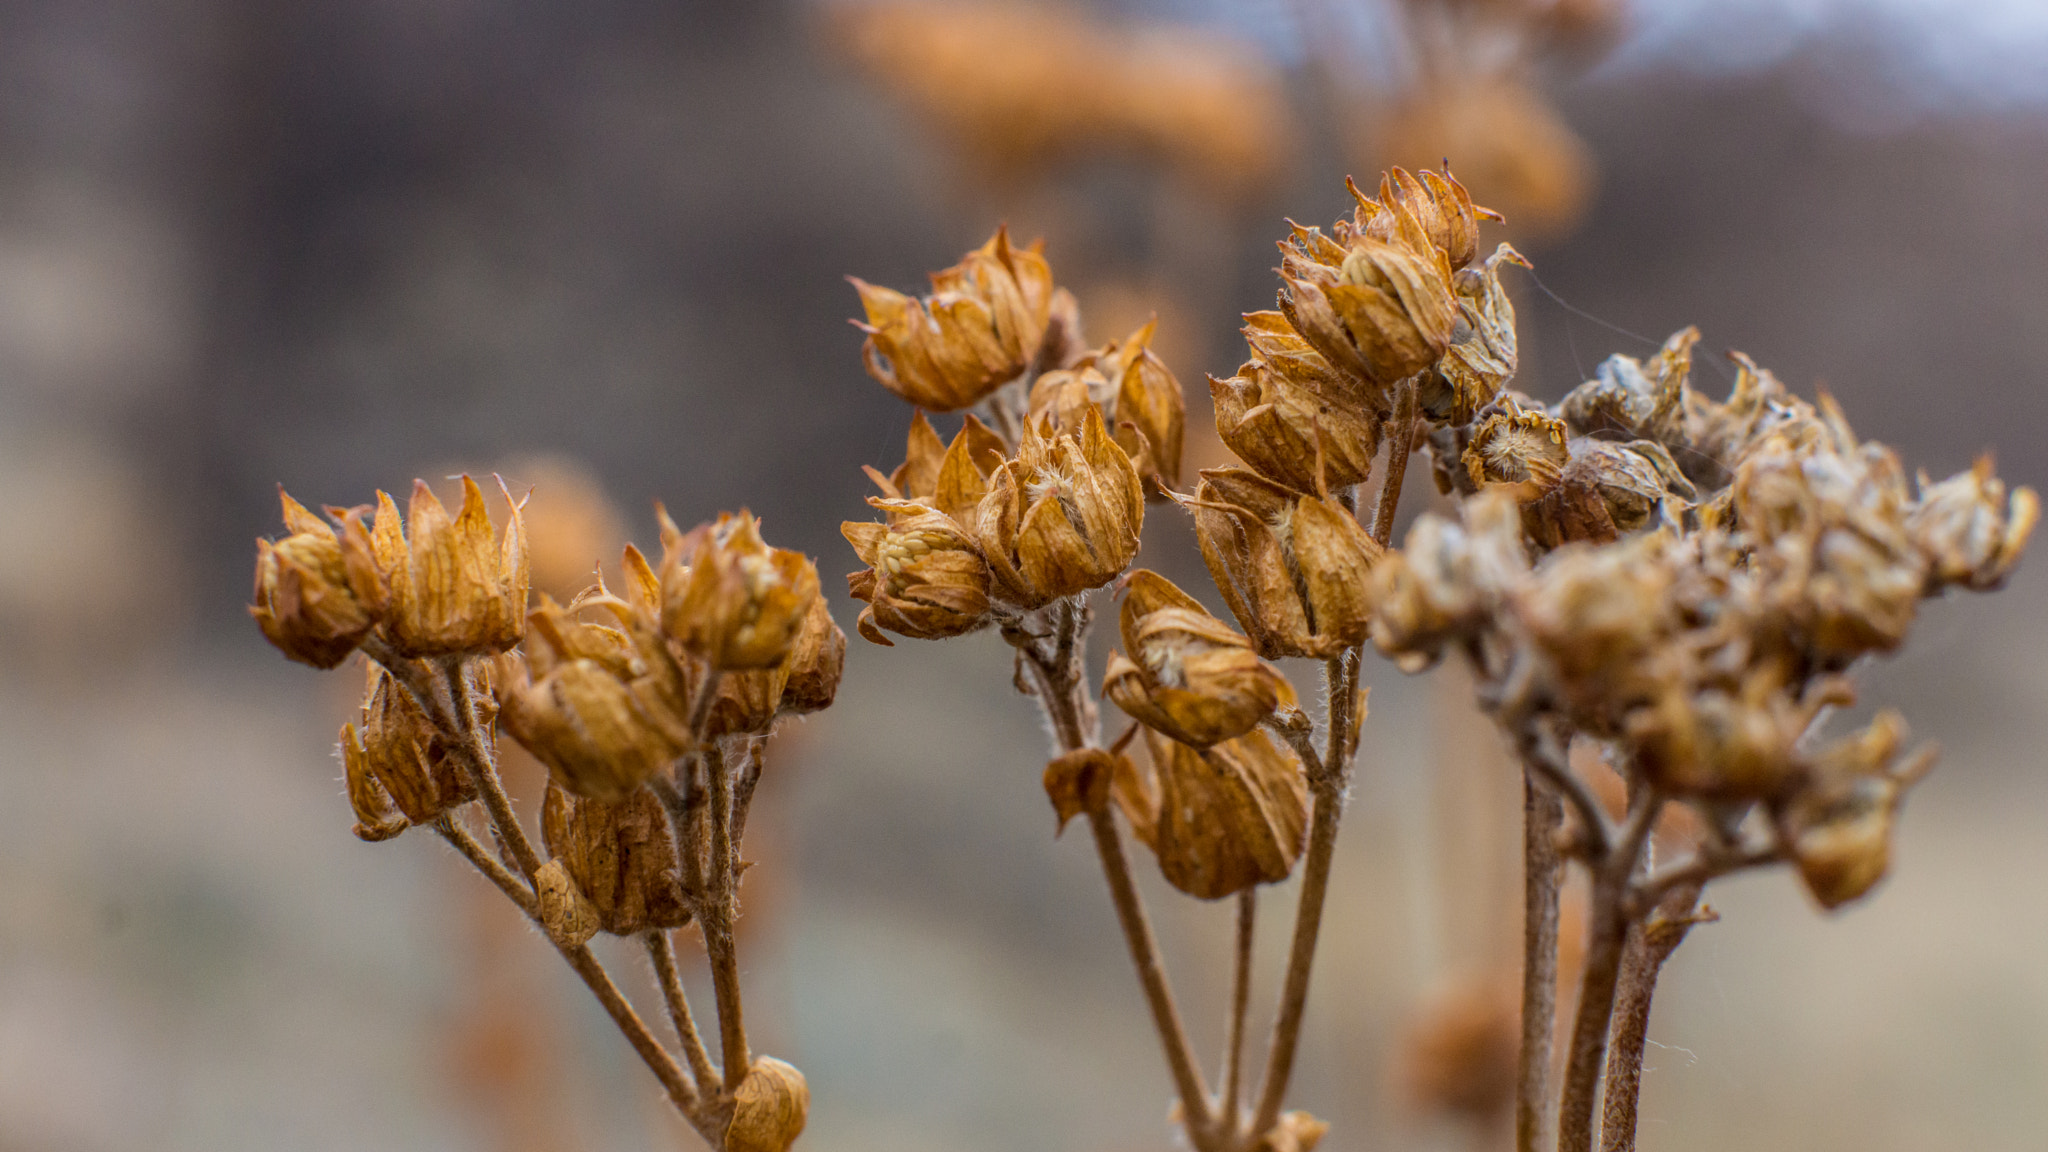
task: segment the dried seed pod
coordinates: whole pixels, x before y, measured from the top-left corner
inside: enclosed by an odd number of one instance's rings
[[[1127,576],[1120,618],[1121,635],[1129,656],[1111,652],[1103,692],[1132,718],[1187,745],[1202,748],[1243,735],[1279,709],[1297,707],[1296,693],[1283,675],[1253,654],[1248,640],[1211,615],[1194,599],[1156,573],[1140,569]]]
[[[1392,240],[1398,233],[1394,223],[1402,212],[1411,216],[1434,248],[1443,253],[1453,271],[1462,269],[1477,256],[1479,219],[1500,220],[1498,213],[1475,206],[1468,192],[1447,170],[1441,175],[1426,169],[1414,175],[1397,166],[1383,174],[1377,202],[1384,210],[1366,222],[1366,233],[1380,240]],[[1363,199],[1354,185],[1353,196]]]
[[[1454,330],[1452,343],[1434,369],[1420,378],[1418,398],[1422,412],[1433,421],[1455,425],[1468,423],[1500,394],[1519,366],[1515,311],[1498,273],[1503,262],[1530,268],[1529,262],[1505,242],[1478,268],[1463,268],[1453,277],[1453,290],[1459,311],[1459,324]]]
[[[1327,657],[1362,640],[1368,632],[1371,608],[1369,573],[1385,551],[1334,499],[1298,494],[1243,469],[1206,470],[1194,499],[1185,502],[1194,514],[1199,546],[1217,587],[1260,655],[1273,659],[1285,655]]]
[[[665,717],[620,670],[630,670],[629,642],[620,634],[614,658],[602,660],[587,656],[541,657],[548,665],[536,680],[530,673],[527,662],[516,655],[502,656],[499,663],[501,722],[514,739],[550,768],[552,778],[578,795],[609,801],[623,800],[682,753],[688,743],[672,718]]]
[[[799,552],[769,547],[760,537],[758,521],[744,510],[737,515],[722,514],[715,523],[701,525],[682,539],[663,563],[663,630],[689,651],[723,672],[773,668],[785,662],[820,591],[814,563]]]
[[[1305,844],[1308,793],[1300,764],[1288,750],[1257,728],[1239,738],[1199,750],[1147,729],[1145,735],[1152,762],[1153,786],[1134,790],[1148,802],[1147,819],[1132,822],[1157,856],[1163,876],[1178,889],[1201,899],[1218,899],[1257,884],[1284,881]]]
[[[2004,484],[1994,474],[1990,456],[1981,456],[1972,468],[1934,485],[1922,474],[1919,479],[1920,498],[1907,519],[1907,530],[1929,562],[1929,592],[1951,584],[1982,592],[1999,587],[2018,562],[2039,515],[2039,500],[2031,488],[2017,488],[2007,503]]]
[[[1381,438],[1381,417],[1369,411],[1341,405],[1317,393],[1293,384],[1263,361],[1252,360],[1240,367],[1236,376],[1226,380],[1209,378],[1218,434],[1234,454],[1264,476],[1303,494],[1350,487],[1367,479]]]
[[[1746,802],[1778,796],[1797,782],[1801,763],[1797,745],[1819,709],[1814,702],[1800,700],[1787,690],[1784,671],[1767,665],[1747,673],[1733,691],[1716,686],[1693,690],[1681,685],[1668,686],[1650,706],[1629,717],[1626,731],[1637,752],[1637,762],[1647,777],[1676,794]]]
[[[1330,1126],[1305,1111],[1296,1110],[1282,1114],[1271,1130],[1261,1136],[1251,1148],[1251,1152],[1313,1152]]]
[[[1430,514],[1417,519],[1400,552],[1390,553],[1374,572],[1367,598],[1375,607],[1371,627],[1373,642],[1406,671],[1419,671],[1437,660],[1446,644],[1477,629],[1529,569],[1515,498],[1503,489],[1479,493],[1461,505],[1462,525]]]
[[[855,324],[866,333],[862,357],[870,375],[898,396],[922,408],[946,413],[970,406],[1019,375],[1038,358],[1047,333],[1054,291],[1051,273],[1037,242],[1025,249],[1015,248],[1002,228],[986,244],[965,256],[960,264],[931,275],[933,294],[920,299],[850,278],[861,297],[868,322]]]
[[[550,859],[535,872],[534,879],[540,921],[549,938],[561,948],[570,949],[583,945],[600,930],[600,919],[595,909],[574,883],[562,859]]]
[[[1286,382],[1341,406],[1384,419],[1392,412],[1383,390],[1366,386],[1355,377],[1338,369],[1299,333],[1280,310],[1245,313],[1242,331],[1253,357]]]
[[[1683,444],[1687,385],[1693,348],[1701,336],[1696,326],[1676,332],[1647,363],[1625,355],[1612,355],[1597,368],[1595,378],[1576,387],[1564,400],[1560,411],[1575,435],[1619,434],[1628,439],[1650,439],[1669,445]]]
[[[1091,408],[1079,429],[1059,430],[1044,418],[1027,423],[1017,456],[996,472],[976,515],[975,532],[983,548],[997,595],[1023,608],[1035,608],[1050,601],[1107,584],[1123,571],[1135,554],[1143,518],[1143,495],[1138,476],[1127,454],[1109,438],[1099,412]]]
[[[1641,665],[1653,649],[1666,642],[1674,624],[1669,613],[1669,591],[1675,579],[1667,538],[1652,534],[1612,546],[1570,545],[1550,554],[1509,594],[1515,618],[1532,644],[1551,660],[1565,695],[1590,730],[1612,730],[1629,701],[1649,690]]]
[[[1891,830],[1905,791],[1932,767],[1935,752],[1926,747],[1898,762],[1892,763],[1905,736],[1905,726],[1896,713],[1884,712],[1862,731],[1844,738],[1817,753],[1810,783],[1792,796],[1777,814],[1781,837],[1788,844],[1808,890],[1823,907],[1832,909],[1864,896],[1884,875],[1889,867]]]
[[[371,537],[378,565],[391,591],[390,612],[385,629],[396,651],[405,656],[432,656],[505,651],[523,638],[530,579],[521,503],[504,494],[511,511],[501,545],[494,541],[495,533],[480,489],[467,474],[462,479],[464,498],[459,515],[453,519],[426,483],[417,480],[403,524],[393,499],[381,490]]]
[[[777,706],[780,713],[801,715],[821,711],[833,703],[843,672],[847,637],[832,618],[825,597],[815,598],[786,663],[787,677]]]
[[[772,1056],[757,1057],[736,1093],[734,1113],[726,1131],[723,1145],[727,1152],[787,1152],[805,1128],[809,1101],[808,1086],[802,1073],[793,1066]]]
[[[381,667],[372,666],[360,719],[360,737],[354,729],[344,728],[343,749],[351,776],[359,771],[375,780],[380,790],[409,826],[423,826],[478,796],[472,778],[456,763],[441,734],[412,699]],[[373,822],[365,819],[364,826],[375,828]],[[352,799],[357,788],[351,783]]]
[[[1158,500],[1179,486],[1185,422],[1185,402],[1180,382],[1150,347],[1157,325],[1156,316],[1122,341],[1109,343],[1092,355],[1095,366],[1116,390],[1111,423],[1116,442],[1127,453],[1152,496]]]
[[[1118,748],[1107,750],[1089,748],[1063,754],[1049,762],[1043,774],[1043,784],[1056,813],[1059,831],[1074,817],[1114,801],[1122,808],[1142,839],[1149,842],[1157,805],[1156,796],[1149,795],[1134,763]]]
[[[1555,488],[1569,459],[1566,424],[1538,410],[1525,410],[1509,400],[1507,411],[1489,417],[1473,434],[1462,457],[1475,487],[1492,483],[1529,484],[1538,494]]]
[[[1356,235],[1334,265],[1315,260],[1300,239],[1283,246],[1281,309],[1298,332],[1328,361],[1372,384],[1381,395],[1395,383],[1433,364],[1450,345],[1459,311],[1451,295],[1450,274],[1439,255],[1434,259],[1407,247]]]
[[[357,822],[352,829],[354,835],[367,842],[378,842],[395,837],[411,826],[396,807],[370,765],[367,752],[353,724],[344,724],[340,731],[339,744],[344,759],[346,788]]]
[[[578,797],[551,782],[542,805],[542,834],[548,852],[557,859],[604,931],[625,937],[649,930],[684,926],[690,918],[680,880],[678,851],[666,813],[650,790],[640,789],[618,804]]]
[[[848,575],[852,596],[867,603],[857,628],[871,642],[890,645],[881,628],[914,638],[933,639],[962,635],[984,626],[989,618],[990,571],[977,541],[950,516],[910,502],[870,500],[877,507],[892,514],[893,523],[845,522],[841,530],[868,568]]]
[[[989,478],[1007,457],[1005,442],[970,413],[950,445],[943,445],[920,411],[913,419],[904,462],[885,480],[873,468],[867,471],[887,499],[917,501],[966,524],[986,492]]]
[[[253,604],[248,608],[266,637],[290,659],[324,669],[340,665],[384,615],[389,596],[368,535],[360,522],[361,510],[328,510],[342,528],[339,534],[292,499],[280,485],[279,495],[289,536],[275,543],[259,540]]]

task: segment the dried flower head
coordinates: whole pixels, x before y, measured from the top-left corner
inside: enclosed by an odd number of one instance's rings
[[[387,839],[410,827],[425,826],[477,796],[476,784],[456,761],[443,736],[411,698],[382,669],[372,665],[367,696],[357,725],[348,724],[340,732],[349,795],[358,819],[355,834],[368,841]]]
[[[1229,380],[1209,378],[1218,434],[1232,452],[1262,475],[1299,492],[1310,493],[1356,485],[1367,478],[1380,443],[1382,417],[1367,409],[1343,405],[1295,383],[1260,359],[1246,362]]]
[[[1259,654],[1270,659],[1285,655],[1327,657],[1365,638],[1371,614],[1370,573],[1385,551],[1336,500],[1322,495],[1300,495],[1244,469],[1206,470],[1194,498],[1185,502],[1194,514],[1199,546],[1216,585]]]
[[[614,803],[577,796],[551,782],[542,806],[542,834],[548,852],[557,859],[595,914],[602,931],[627,937],[652,929],[682,927],[691,917],[682,887],[679,856],[667,816],[653,793],[643,788]]]
[[[1481,493],[1462,504],[1462,525],[1431,514],[1417,519],[1399,552],[1389,554],[1377,569],[1367,598],[1374,608],[1371,630],[1374,643],[1406,671],[1419,671],[1436,661],[1447,643],[1480,628],[1530,566],[1514,497],[1503,489]]]
[[[1475,487],[1493,483],[1528,484],[1540,493],[1556,487],[1568,458],[1566,425],[1539,410],[1524,410],[1510,400],[1506,411],[1491,416],[1474,431],[1462,457]]]
[[[1127,713],[1150,728],[1201,749],[1245,734],[1279,709],[1297,706],[1295,691],[1283,675],[1252,652],[1248,640],[1208,613],[1198,602],[1157,573],[1139,569],[1125,578],[1120,624],[1122,638],[1129,655],[1111,653],[1103,692]]]
[[[1425,373],[1419,382],[1419,400],[1423,413],[1434,421],[1456,425],[1468,423],[1499,394],[1518,369],[1518,345],[1514,307],[1500,279],[1500,266],[1507,263],[1529,268],[1528,261],[1505,242],[1479,266],[1460,269],[1453,277],[1453,290],[1460,316],[1449,347],[1431,372]]]
[[[1365,236],[1363,228],[1339,228],[1342,244],[1313,229],[1296,228],[1293,236],[1283,244],[1281,310],[1299,333],[1330,363],[1355,376],[1382,395],[1397,382],[1432,365],[1449,347],[1460,312],[1452,296],[1450,265],[1410,215],[1397,218],[1409,226],[1391,243]]]
[[[1781,833],[1811,894],[1824,908],[1834,908],[1864,896],[1887,872],[1890,859],[1890,833],[1905,791],[1931,768],[1935,752],[1926,747],[1899,760],[1897,753],[1906,733],[1903,721],[1894,713],[1881,713],[1864,731],[1842,738],[1815,755],[1810,783],[1782,805],[1777,815]]]
[[[254,601],[249,610],[267,639],[291,659],[323,669],[336,667],[351,654],[385,614],[389,595],[369,537],[361,523],[362,510],[328,510],[342,529],[339,533],[298,504],[280,486],[279,495],[289,536],[275,543],[258,540]]]
[[[832,618],[825,598],[821,595],[814,600],[784,665],[786,675],[777,710],[784,715],[804,715],[823,710],[833,704],[843,673],[847,637]]]
[[[1701,337],[1697,327],[1689,327],[1674,334],[1647,363],[1625,355],[1612,355],[1597,368],[1595,378],[1574,389],[1563,401],[1560,412],[1575,434],[1618,436],[1670,443],[1678,442],[1686,412],[1685,396],[1693,349]]]
[[[395,651],[404,656],[434,656],[505,651],[523,637],[529,588],[528,550],[520,504],[504,493],[511,511],[501,544],[496,540],[482,492],[467,474],[462,479],[464,498],[458,517],[451,519],[441,502],[423,481],[417,481],[403,523],[393,498],[380,491],[372,536],[377,563],[390,588],[391,600],[385,630]]]
[[[893,523],[845,522],[841,530],[868,568],[848,575],[851,594],[868,605],[859,618],[858,631],[873,643],[891,645],[880,629],[919,639],[937,639],[965,634],[986,625],[990,617],[990,571],[977,541],[950,516],[908,501],[870,500],[878,508],[892,513]]]
[[[1017,455],[994,474],[976,515],[975,529],[999,597],[1025,609],[1109,583],[1126,568],[1135,554],[1143,518],[1143,495],[1138,476],[1127,454],[1107,434],[1099,411],[1089,410],[1078,429],[1057,429],[1048,417],[1028,422]]]
[[[722,514],[715,523],[700,526],[677,542],[665,557],[663,568],[663,628],[684,648],[723,672],[778,667],[790,653],[820,588],[814,564],[799,552],[769,547],[760,536],[758,521],[744,510],[737,515]]]
[[[1291,752],[1259,729],[1206,749],[1197,749],[1148,729],[1144,735],[1151,755],[1151,781],[1135,791],[1133,805],[1144,809],[1133,822],[1137,834],[1156,854],[1164,877],[1179,890],[1202,899],[1218,899],[1255,885],[1285,880],[1305,843],[1308,792],[1302,768]]]
[[[855,322],[867,335],[862,354],[869,374],[898,396],[922,408],[946,413],[970,406],[1023,373],[1037,359],[1048,328],[1054,289],[1051,272],[1038,242],[1022,250],[1012,245],[1005,229],[999,229],[986,244],[964,256],[960,264],[931,275],[933,293],[921,300],[853,278],[867,315],[867,323]]]
[[[904,460],[886,479],[870,467],[867,472],[887,499],[915,501],[948,515],[961,524],[971,523],[992,477],[1009,456],[1006,443],[970,413],[949,445],[942,443],[921,412],[913,417]]]
[[[1993,473],[1989,455],[1980,457],[1972,469],[1932,485],[1923,473],[1919,478],[1920,499],[1907,520],[1907,530],[1930,564],[1929,578],[1936,586],[1959,585],[1978,592],[1998,588],[2017,563],[2039,515],[2039,499],[2030,487],[2016,488],[2007,504],[2004,484]]]

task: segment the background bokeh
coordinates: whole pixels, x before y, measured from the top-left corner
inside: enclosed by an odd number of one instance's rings
[[[861,374],[848,274],[908,289],[1007,221],[1046,246],[1102,340],[1160,314],[1160,348],[1205,421],[1202,376],[1237,363],[1236,315],[1269,304],[1281,217],[1327,222],[1349,203],[1341,179],[1435,144],[1407,105],[1421,81],[1374,3],[1099,2],[1059,19],[1144,40],[1117,114],[1092,94],[1033,152],[994,95],[964,88],[873,8],[779,0],[172,0],[100,4],[3,0],[0,37],[0,1152],[272,1148],[631,1149],[691,1146],[583,990],[434,841],[356,842],[330,748],[360,683],[284,663],[243,615],[252,538],[278,531],[274,489],[342,505],[462,469],[500,469],[588,530],[592,561],[652,532],[655,497],[685,523],[746,504],[830,575],[854,565],[836,524],[865,514],[860,465],[896,462],[908,411]],[[1843,403],[1860,429],[1942,476],[1994,445],[2008,479],[2048,480],[2048,18],[2025,0],[1641,0],[1618,32],[1507,67],[1516,133],[1453,137],[1536,224],[1509,228],[1542,277],[1517,281],[1525,391],[1555,398],[1612,351],[1640,353],[1684,323]],[[839,705],[779,739],[750,831],[744,954],[757,1045],[802,1065],[813,1087],[811,1149],[1159,1149],[1169,1090],[1087,845],[1053,839],[1037,726],[994,638],[879,649],[854,640]],[[1903,820],[1894,877],[1863,905],[1823,917],[1782,873],[1727,881],[1662,982],[1643,1112],[1646,1150],[2037,1150],[2048,1125],[2047,585],[2026,570],[1999,596],[1929,606],[1905,654],[1870,670],[1867,698],[1898,706],[1947,753]],[[1457,687],[1368,664],[1374,699],[1294,1100],[1335,1124],[1327,1150],[1490,1147],[1403,1097],[1400,1037],[1429,995],[1513,955],[1511,780]],[[1230,910],[1175,898],[1148,888],[1200,1044],[1220,1036]],[[968,72],[1042,86],[1026,36],[968,54]],[[1196,579],[1185,530],[1155,508],[1146,562]],[[1266,898],[1272,977],[1291,887]]]

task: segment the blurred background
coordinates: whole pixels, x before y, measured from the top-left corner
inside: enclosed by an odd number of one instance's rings
[[[1447,158],[1538,269],[1517,281],[1525,391],[1557,398],[1611,352],[1641,353],[1688,322],[1806,392],[1832,388],[1861,429],[1940,476],[1994,445],[2009,480],[2047,480],[2048,10],[2030,0],[1112,0],[1066,5],[774,0],[171,0],[101,4],[0,1],[0,927],[0,1152],[172,1149],[646,1149],[694,1146],[593,1003],[504,904],[427,837],[357,843],[331,747],[361,684],[284,663],[243,614],[254,537],[278,532],[276,483],[309,503],[350,504],[469,467],[531,487],[543,582],[573,586],[629,537],[651,543],[656,497],[685,524],[747,504],[776,543],[818,554],[844,626],[842,519],[866,517],[859,466],[900,460],[908,410],[862,375],[848,274],[910,290],[1004,222],[1046,246],[1099,343],[1159,315],[1158,349],[1190,393],[1191,464],[1219,463],[1202,378],[1239,362],[1238,313],[1271,305],[1283,216],[1324,224],[1349,207],[1341,178]],[[839,705],[778,738],[752,824],[742,946],[757,1046],[803,1066],[814,1091],[808,1149],[1132,1151],[1168,1147],[1166,1078],[1086,838],[1053,839],[1037,726],[995,638],[879,649],[854,639]],[[1929,606],[1905,655],[1871,670],[1866,698],[1900,707],[1947,755],[1904,819],[1892,879],[1863,905],[1822,917],[1782,873],[1728,881],[1662,981],[1642,1115],[1646,1150],[2038,1149],[2048,1125],[2048,705],[2045,584],[2027,570],[2000,596]],[[1371,713],[1293,1101],[1335,1124],[1324,1149],[1493,1149],[1497,1130],[1429,1090],[1430,1033],[1514,965],[1514,779],[1452,679],[1409,680],[1370,660]],[[1220,1043],[1231,910],[1171,895],[1146,863],[1148,890],[1199,1044]],[[1154,508],[1146,562],[1205,587],[1177,515]],[[1270,1004],[1292,886],[1269,892],[1257,1004]]]

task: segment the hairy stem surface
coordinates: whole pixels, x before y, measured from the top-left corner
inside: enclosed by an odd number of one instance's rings
[[[1517,1152],[1541,1152],[1552,1124],[1551,1073],[1553,1038],[1555,1029],[1560,889],[1565,868],[1555,842],[1563,821],[1563,804],[1532,770],[1525,770],[1524,940],[1520,1051],[1518,1056],[1515,1119]]]
[[[678,968],[672,939],[666,929],[655,929],[646,934],[646,945],[674,1027],[700,1092],[706,1095],[716,1095],[720,1082],[719,1073],[712,1064],[695,1024]]]
[[[1662,967],[1697,920],[1693,910],[1700,893],[1699,885],[1687,884],[1670,892],[1660,904],[1650,922],[1631,929],[1619,979],[1603,1109],[1602,1152],[1634,1152],[1646,1038],[1656,983]]]

